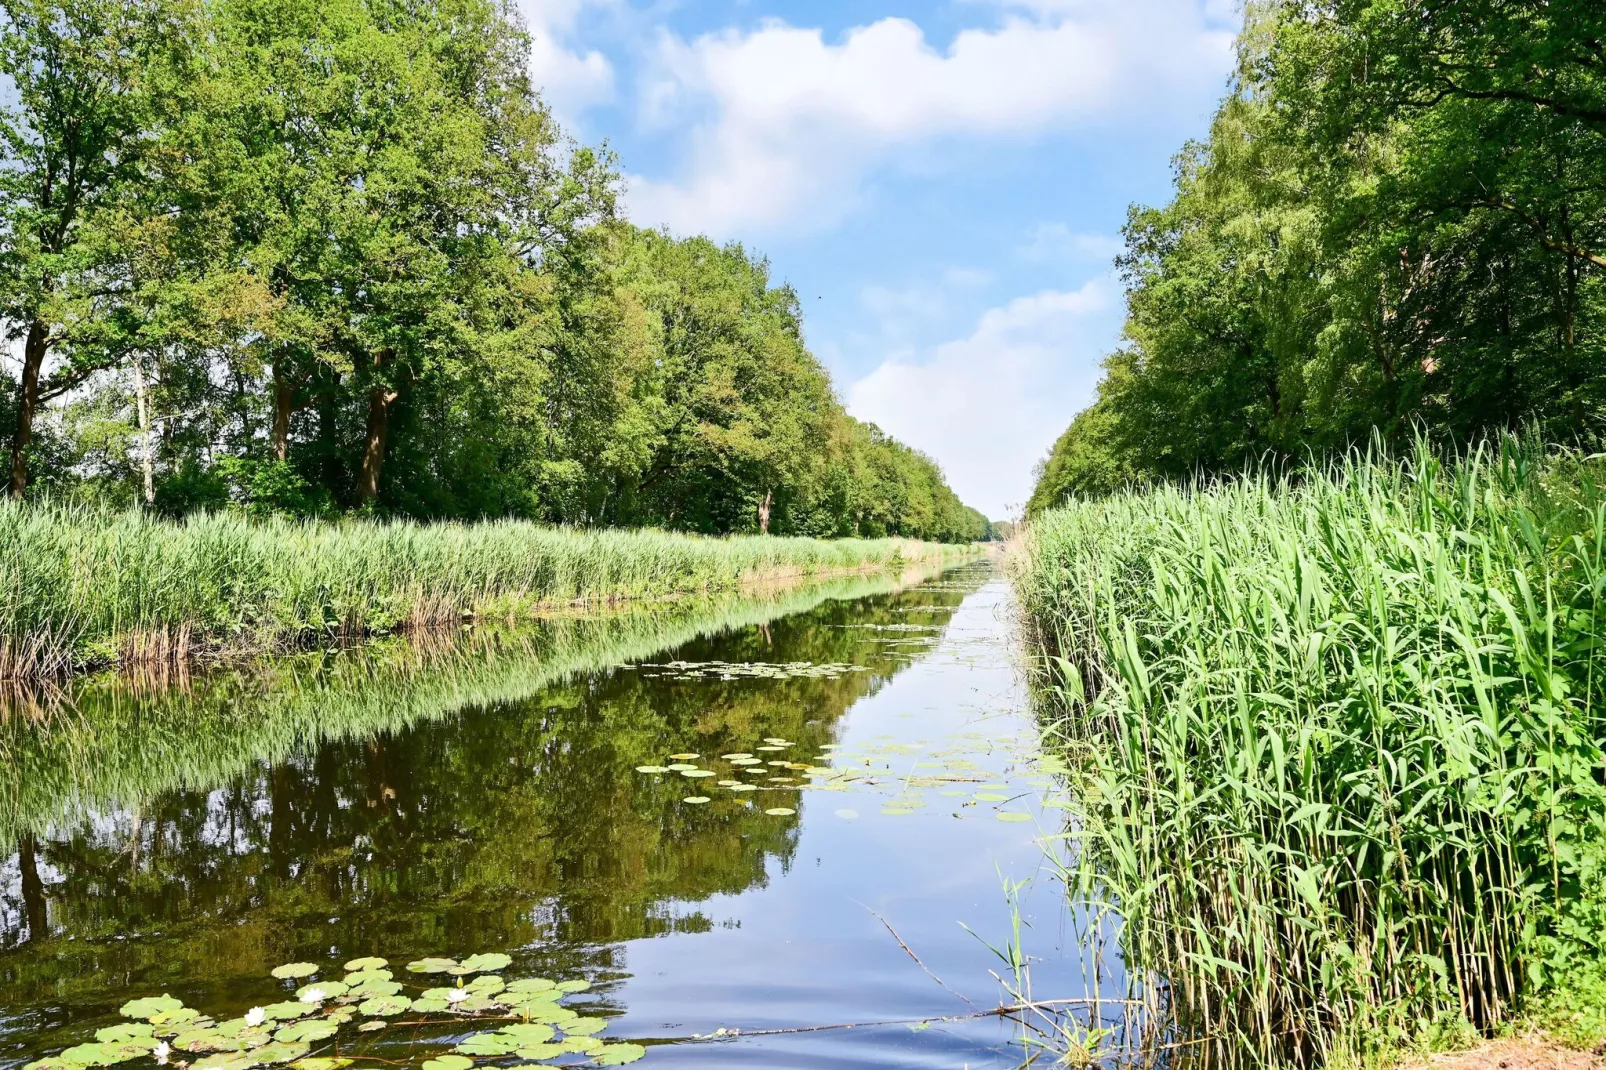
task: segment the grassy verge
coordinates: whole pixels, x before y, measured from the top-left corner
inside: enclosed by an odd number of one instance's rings
[[[968,553],[970,549],[897,539],[832,541],[757,537],[710,538],[653,531],[569,530],[512,521],[425,525],[409,522],[303,522],[213,514],[174,523],[135,512],[112,514],[69,506],[0,504],[0,678],[46,675],[112,663],[175,660],[201,648],[249,652],[316,641],[328,636],[379,633],[478,615],[515,618],[546,606],[727,591],[754,583],[942,561]]]
[[[1195,489],[1164,489],[1072,505],[1039,518],[1012,554],[1012,571],[1058,690],[1053,727],[1070,749],[1083,811],[1074,827],[1077,892],[1117,904],[1125,952],[1173,1023],[1181,1057],[1226,1065],[1302,1065],[1387,1059],[1388,1053],[1512,1028],[1570,999],[1601,954],[1606,833],[1602,718],[1606,497],[1594,484],[1595,462],[1512,444],[1444,466],[1422,449],[1408,460],[1357,459],[1295,482],[1255,478]]]

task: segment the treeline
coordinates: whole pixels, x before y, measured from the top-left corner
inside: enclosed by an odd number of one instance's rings
[[[3,0],[0,71],[11,83],[0,141],[0,315],[12,330],[18,376],[0,404],[11,439],[9,492],[122,505],[143,502],[170,515],[231,506],[257,512],[323,515],[358,509],[418,518],[520,517],[567,524],[963,540],[986,537],[987,520],[958,501],[933,461],[845,414],[825,371],[804,345],[797,295],[771,281],[766,263],[743,249],[634,228],[617,215],[618,174],[608,153],[568,142],[526,76],[529,41],[508,5],[495,0]]]
[[[1176,161],[1175,198],[1163,207],[1131,210],[1121,267],[1129,295],[1125,346],[1108,358],[1096,403],[1076,417],[1044,464],[1028,511],[1036,512],[1073,494],[1099,494],[1132,483],[1238,470],[1268,459],[1304,460],[1363,442],[1375,432],[1396,442],[1418,431],[1463,444],[1521,424],[1552,438],[1598,449],[1606,423],[1606,66],[1606,8],[1596,0],[1258,0],[1247,8],[1238,73],[1205,141],[1187,146]]]

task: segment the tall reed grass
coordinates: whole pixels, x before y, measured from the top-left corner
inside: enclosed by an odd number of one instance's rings
[[[1073,503],[1033,522],[1010,566],[1060,695],[1052,725],[1070,750],[1082,807],[1071,827],[1078,893],[1114,904],[1122,918],[1124,950],[1173,1020],[1179,1058],[1209,1065],[1316,1065],[1360,1058],[1455,1031],[1498,1029],[1558,976],[1602,950],[1606,834],[1602,718],[1606,505],[1593,461],[1510,442],[1442,465],[1424,446],[1402,461],[1373,453],[1291,479],[1257,477]]]
[[[331,635],[389,631],[406,625],[454,621],[471,612],[515,616],[541,605],[725,591],[753,582],[940,561],[970,550],[899,539],[826,541],[802,538],[743,537],[713,538],[649,531],[559,529],[515,521],[429,524],[356,520],[333,523],[210,514],[172,522],[137,512],[112,514],[70,505],[0,503],[0,676],[21,676],[222,646],[251,650]]]

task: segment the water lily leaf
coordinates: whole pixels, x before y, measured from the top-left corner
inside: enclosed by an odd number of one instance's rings
[[[571,1036],[564,1039],[563,1046],[566,1051],[579,1054],[584,1054],[596,1051],[605,1045],[599,1038],[588,1036]]]
[[[757,789],[756,785],[746,784],[739,784],[731,787],[730,790],[736,792],[747,792],[756,791]]]
[[[368,956],[354,959],[346,962],[343,967],[350,972],[364,972],[383,969],[388,965],[388,960],[382,957]]]
[[[295,1070],[342,1070],[353,1063],[351,1059],[332,1057],[312,1057],[299,1060],[294,1063]]]
[[[244,1052],[216,1054],[206,1057],[193,1064],[191,1070],[248,1070],[261,1064],[252,1054]]]
[[[502,1004],[483,994],[474,994],[455,1004],[453,1008],[458,1012],[475,1014],[484,1013],[502,1008]]]
[[[175,1011],[183,1008],[183,1002],[165,993],[160,996],[147,997],[126,1002],[119,1010],[124,1017],[144,1019],[159,1013]]]
[[[224,1035],[215,1028],[189,1030],[179,1033],[172,1042],[173,1047],[193,1052],[237,1049],[239,1042]]]
[[[358,1009],[363,1015],[371,1017],[389,1017],[398,1015],[409,1009],[412,1001],[396,996],[372,997],[360,1004]]]
[[[393,972],[387,968],[377,967],[369,967],[364,969],[348,973],[344,979],[344,983],[349,987],[355,987],[371,981],[379,981],[392,980],[394,976]]]
[[[274,1033],[274,1040],[283,1043],[294,1043],[298,1042],[315,1043],[335,1036],[339,1027],[334,1023],[325,1019],[309,1019],[284,1026]]]
[[[844,808],[835,810],[835,815],[845,820],[854,820],[858,819],[860,815],[858,811],[850,808]]]
[[[457,961],[452,959],[435,957],[429,957],[408,963],[406,969],[411,972],[426,974],[436,974],[447,973],[458,967]]]
[[[722,759],[729,761],[751,758],[752,754],[745,752],[737,752],[728,754],[722,755]]]
[[[589,990],[592,986],[588,980],[580,979],[574,979],[561,982],[556,985],[557,990],[566,993],[576,993]]]
[[[550,1000],[531,999],[514,1007],[515,1012],[528,1021],[541,1023],[558,1024],[576,1016],[572,1010]]]
[[[297,999],[306,1000],[315,993],[321,993],[321,1000],[335,999],[346,994],[349,990],[349,986],[345,983],[338,981],[330,981],[326,982],[318,982],[303,986],[296,991]]]
[[[763,742],[768,744],[782,746],[790,746],[791,743],[783,737],[764,737]]]
[[[23,1070],[71,1070],[71,1065],[57,1057],[51,1057],[24,1064]]]
[[[173,1010],[160,1012],[150,1016],[149,1021],[154,1026],[161,1027],[158,1035],[170,1035],[178,1027],[199,1021],[203,1017],[199,1011],[189,1007],[180,1007]]]
[[[691,761],[700,758],[700,754],[688,752],[686,753],[672,754],[668,756],[672,761]]]
[[[506,1036],[518,1041],[521,1046],[532,1044],[544,1044],[549,1042],[555,1037],[556,1032],[550,1025],[537,1023],[522,1023],[505,1027],[498,1031],[500,1035]]]
[[[482,1033],[470,1037],[455,1046],[455,1051],[464,1055],[494,1057],[510,1054],[516,1050],[518,1043],[513,1038],[493,1033]]]
[[[461,963],[463,969],[473,972],[481,973],[498,971],[504,969],[511,964],[512,960],[509,955],[502,953],[484,953],[472,955]]]
[[[504,979],[494,974],[484,974],[473,979],[466,987],[468,991],[475,992],[488,996],[497,994],[505,989],[507,984]]]
[[[640,1045],[625,1043],[605,1045],[593,1054],[594,1061],[601,1066],[612,1066],[625,1065],[639,1060],[645,1056],[646,1048]]]
[[[474,1065],[473,1060],[464,1056],[455,1054],[443,1054],[425,1061],[422,1065],[422,1070],[469,1070]]]
[[[711,801],[710,797],[698,796],[691,796],[682,799],[683,803],[694,804],[705,804]]]
[[[977,793],[972,796],[975,800],[982,802],[1007,802],[1010,797],[1006,795],[995,793]]]
[[[1006,811],[1000,811],[995,816],[1000,821],[1014,823],[1028,822],[1032,819],[1031,815],[1027,813]]]
[[[670,771],[666,766],[650,765],[636,766],[637,773],[650,774],[660,774]]]
[[[791,816],[796,813],[795,809],[783,807],[768,808],[764,811],[767,815],[774,816]]]
[[[543,978],[526,978],[513,981],[507,987],[507,992],[523,994],[552,991],[557,987],[554,981]]]
[[[361,998],[371,998],[397,995],[402,992],[402,984],[389,980],[372,980],[353,987],[348,991],[349,995]]]
[[[360,1024],[357,1028],[359,1032],[372,1032],[384,1029],[389,1024],[381,1020],[372,1020]]]
[[[607,1020],[599,1017],[579,1017],[561,1026],[566,1035],[590,1035],[600,1032],[607,1027]]]
[[[421,997],[412,1001],[411,1010],[418,1013],[442,1013],[448,1010],[450,1005],[446,1000],[438,998]]]
[[[515,1053],[518,1058],[529,1061],[543,1061],[564,1054],[567,1050],[563,1045],[554,1043],[530,1044],[519,1048]]]
[[[916,812],[914,809],[905,807],[884,807],[880,812],[885,815],[899,816],[912,814]]]
[[[758,746],[754,749],[759,752],[778,752],[787,749],[785,746],[773,745]]]
[[[304,962],[292,962],[275,967],[271,972],[272,977],[279,979],[296,979],[311,976],[319,971],[319,967],[315,964]]]
[[[274,1065],[293,1062],[307,1055],[309,1050],[309,1045],[302,1043],[271,1043],[248,1053],[264,1065]]]
[[[717,775],[709,770],[695,769],[681,771],[682,776],[690,778],[703,778]]]
[[[665,767],[666,771],[683,772],[689,770],[694,770],[698,768],[697,766],[681,763],[677,763]]]
[[[116,1043],[145,1038],[154,1038],[154,1026],[140,1021],[115,1025],[98,1030],[95,1035],[97,1041],[105,1043]]]
[[[301,1017],[314,1012],[316,1008],[312,1005],[296,1001],[285,1001],[269,1005],[263,1008],[266,1017],[271,1020],[286,1021]]]

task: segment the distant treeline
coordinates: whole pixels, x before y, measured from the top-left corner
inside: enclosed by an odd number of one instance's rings
[[[988,522],[954,496],[934,461],[845,414],[825,371],[804,345],[798,298],[745,249],[642,230],[617,217],[618,175],[610,154],[568,142],[526,76],[530,40],[501,0],[2,0],[0,63],[8,103],[0,133],[0,315],[10,328],[20,372],[0,404],[11,438],[9,491],[117,505],[143,502],[170,515],[222,507],[313,516],[359,508],[418,518],[518,517],[576,525],[652,525],[695,531],[983,539]]]
[[[1102,494],[1125,484],[1241,469],[1271,457],[1301,460],[1365,441],[1375,429],[1396,442],[1420,430],[1460,443],[1524,423],[1549,438],[1599,448],[1606,418],[1606,6],[1598,0],[1250,0],[1239,44],[1239,71],[1205,141],[1187,146],[1176,160],[1176,197],[1165,207],[1132,209],[1121,259],[1129,296],[1125,346],[1108,358],[1095,405],[1078,415],[1045,462],[1029,510],[1035,513],[1071,494]]]

